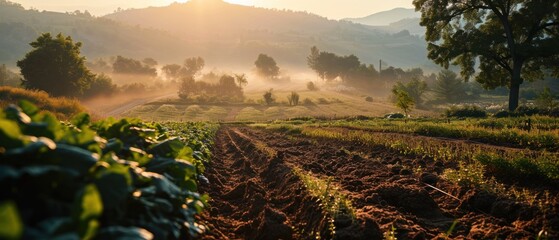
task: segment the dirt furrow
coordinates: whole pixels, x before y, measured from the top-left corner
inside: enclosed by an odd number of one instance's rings
[[[382,147],[373,148],[357,143],[350,143],[342,141],[293,137],[274,132],[257,129],[241,128],[244,134],[254,141],[266,143],[269,148],[285,155],[284,160],[287,164],[293,164],[317,176],[332,177],[337,181],[352,199],[359,219],[372,219],[379,223],[381,229],[386,232],[394,226],[398,239],[429,239],[444,236],[455,220],[459,223],[453,230],[453,234],[468,239],[507,239],[530,238],[536,236],[541,229],[553,230],[549,232],[555,234],[556,229],[550,226],[558,218],[551,216],[537,216],[533,208],[524,206],[509,200],[500,199],[478,192],[458,187],[439,178],[446,167],[443,163],[419,157],[409,157]],[[460,196],[458,200],[426,185],[433,185],[454,196]]]
[[[315,199],[307,195],[299,178],[294,175],[289,167],[285,165],[282,156],[270,156],[258,150],[255,145],[245,138],[233,128],[225,127],[217,132],[216,147],[212,163],[207,168],[206,175],[210,184],[201,184],[200,192],[207,193],[211,196],[209,212],[203,217],[211,231],[204,238],[206,239],[313,239],[317,236],[328,236],[325,217]]]

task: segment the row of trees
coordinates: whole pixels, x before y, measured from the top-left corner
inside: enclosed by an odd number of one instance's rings
[[[377,88],[385,83],[392,83],[396,81],[400,81],[424,77],[424,71],[420,68],[414,68],[407,70],[390,66],[378,72],[374,65],[361,63],[358,57],[354,55],[340,56],[334,53],[319,50],[316,46],[313,46],[307,59],[307,64],[319,77],[326,81],[331,81],[337,78],[347,85],[358,87],[364,87],[367,89],[372,89]]]
[[[196,99],[203,103],[218,102],[242,102],[244,98],[242,87],[242,85],[237,85],[237,82],[243,81],[238,78],[244,75],[233,76],[226,74],[219,76],[219,81],[216,83],[211,83],[204,81],[197,81],[192,77],[186,77],[181,80],[178,93],[179,97],[183,100],[187,100]]]
[[[307,63],[310,68],[317,73],[318,76],[324,80],[330,81],[339,78],[346,83],[355,85],[369,82],[378,77],[378,71],[371,65],[362,64],[358,58],[354,55],[344,56],[339,56],[333,53],[321,51],[315,46],[312,46],[310,55],[307,58]]]

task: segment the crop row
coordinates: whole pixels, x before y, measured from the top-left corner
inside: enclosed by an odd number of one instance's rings
[[[456,170],[446,171],[445,176],[457,180],[461,183],[465,183],[473,187],[480,187],[501,195],[508,195],[519,200],[526,200],[528,196],[523,189],[510,188],[506,189],[504,185],[497,182],[494,177],[511,181],[520,181],[524,180],[535,181],[557,182],[559,178],[559,156],[555,153],[494,147],[486,145],[474,144],[462,141],[445,141],[438,139],[431,139],[424,137],[414,137],[406,134],[371,132],[337,127],[315,127],[290,125],[284,123],[258,126],[293,134],[301,134],[309,137],[333,139],[352,142],[359,142],[373,146],[379,146],[399,152],[404,155],[419,156],[445,162],[455,166]]]
[[[21,102],[19,107],[11,106],[0,112],[0,185],[4,187],[0,195],[0,239],[66,238],[71,239],[181,239],[190,238],[203,232],[205,227],[197,223],[195,216],[206,207],[208,197],[197,193],[197,182],[210,155],[209,149],[214,128],[203,125],[186,125],[174,124],[166,126],[133,119],[108,119],[93,123],[87,114],[79,114],[67,122],[60,122],[52,114],[44,113],[28,102]]]
[[[422,119],[406,121],[396,120],[377,119],[367,120],[347,120],[324,122],[316,122],[312,124],[305,124],[315,126],[335,126],[382,132],[412,133],[427,136],[466,139],[497,145],[503,145],[536,150],[542,150],[555,151],[559,150],[559,119],[547,117],[532,117],[534,118],[512,119],[489,119],[475,120],[471,119],[465,120],[453,120],[449,123],[443,120],[426,120]]]

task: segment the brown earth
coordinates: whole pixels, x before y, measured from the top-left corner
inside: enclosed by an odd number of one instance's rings
[[[447,166],[443,163],[419,156],[414,157],[406,156],[382,147],[372,147],[352,142],[310,138],[239,126],[222,126],[217,135],[213,161],[205,173],[211,184],[201,184],[201,192],[207,193],[212,197],[210,210],[203,218],[211,230],[203,239],[314,239],[318,235],[325,239],[382,239],[382,234],[395,227],[397,239],[424,239],[443,238],[456,220],[457,224],[449,237],[455,239],[535,239],[543,228],[549,239],[559,238],[559,192],[557,186],[551,189],[544,209],[518,202],[482,191],[460,187],[439,177]],[[319,201],[308,194],[303,183],[291,170],[295,166],[322,178],[330,177],[342,187],[342,191],[350,197],[356,210],[357,220],[333,219],[336,230],[332,237],[327,221],[332,218],[320,209]],[[414,171],[421,166],[421,173]]]

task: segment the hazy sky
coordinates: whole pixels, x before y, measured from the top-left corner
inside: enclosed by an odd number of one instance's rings
[[[338,19],[348,17],[362,17],[376,12],[383,11],[398,7],[412,8],[411,0],[224,0],[227,2],[239,4],[269,8],[286,9],[290,9],[300,11],[307,11],[333,19]],[[111,13],[119,7],[124,9],[131,8],[141,8],[149,6],[163,6],[168,5],[173,2],[186,2],[186,0],[89,0],[11,0],[21,4],[27,8],[33,7],[40,10],[44,10],[65,12],[77,10],[87,10],[97,16]]]

